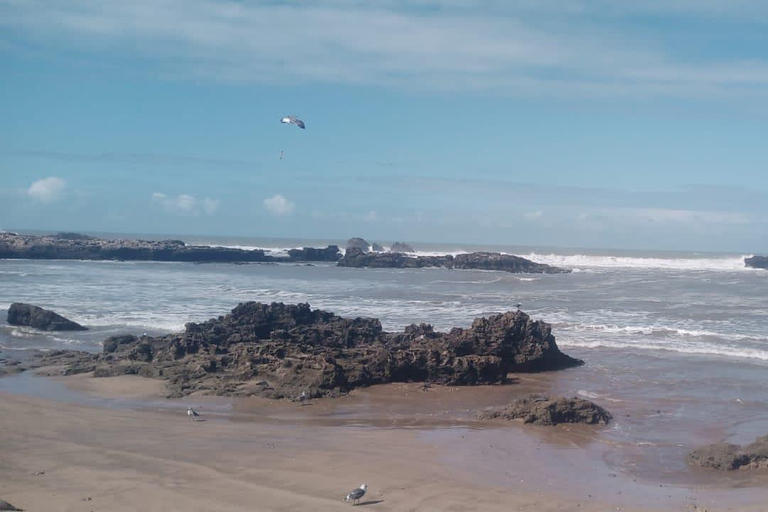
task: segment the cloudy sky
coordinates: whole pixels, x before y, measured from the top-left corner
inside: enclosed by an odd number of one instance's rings
[[[359,235],[370,239],[612,248],[768,252],[768,3],[756,0],[324,0],[320,1],[146,0],[0,0],[0,228],[143,233],[341,238]],[[291,113],[305,120],[306,131],[278,121]]]

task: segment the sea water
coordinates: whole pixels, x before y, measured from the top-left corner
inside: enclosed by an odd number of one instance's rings
[[[743,443],[768,433],[768,395],[764,387],[768,370],[768,272],[744,267],[744,254],[653,253],[517,247],[413,244],[419,254],[440,254],[484,250],[499,251],[574,270],[566,274],[514,274],[502,272],[440,269],[370,269],[342,268],[330,263],[294,264],[198,264],[190,263],[0,260],[0,350],[7,355],[33,349],[65,348],[98,351],[107,336],[124,333],[156,335],[184,329],[185,323],[223,315],[242,301],[304,303],[345,316],[379,317],[385,330],[400,330],[412,323],[430,322],[439,330],[470,326],[474,318],[515,309],[516,304],[535,319],[550,323],[560,349],[587,362],[583,367],[556,373],[551,392],[589,398],[611,410],[616,418],[605,438],[626,448],[606,463],[641,474],[654,472],[672,477],[685,473],[684,454],[689,448],[723,439]],[[52,310],[89,327],[90,331],[47,333],[6,324],[5,312],[12,302],[27,302]],[[274,255],[293,247],[324,245],[335,241],[172,237],[192,243],[267,249]]]

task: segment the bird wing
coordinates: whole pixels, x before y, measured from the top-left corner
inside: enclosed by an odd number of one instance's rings
[[[305,129],[305,124],[302,120],[298,119],[295,119],[294,122],[299,128],[304,129]]]
[[[348,498],[351,499],[355,500],[360,498],[364,495],[366,491],[365,490],[361,488],[357,488],[349,493]]]

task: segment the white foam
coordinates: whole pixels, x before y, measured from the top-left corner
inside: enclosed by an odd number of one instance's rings
[[[663,351],[708,356],[722,356],[734,358],[768,361],[768,351],[757,349],[716,345],[709,343],[690,343],[670,344],[664,341],[656,343],[608,340],[604,339],[596,340],[569,339],[562,337],[557,339],[560,347],[628,349]]]
[[[590,268],[624,268],[647,269],[694,270],[713,270],[718,271],[755,270],[745,266],[744,259],[750,255],[734,256],[691,258],[630,257],[586,255],[581,254],[573,255],[546,254],[531,253],[523,255],[517,255],[532,261],[560,267],[589,269]]]

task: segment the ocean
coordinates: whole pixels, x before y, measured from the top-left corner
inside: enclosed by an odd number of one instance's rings
[[[419,254],[440,254],[484,250],[501,251],[573,270],[570,274],[545,275],[445,269],[344,269],[331,264],[202,264],[182,263],[0,260],[0,348],[6,355],[28,350],[62,348],[99,351],[102,339],[118,333],[160,334],[184,329],[185,322],[202,321],[226,313],[241,301],[305,303],[343,316],[378,317],[386,330],[400,330],[412,323],[430,322],[439,330],[470,326],[474,318],[515,309],[515,304],[535,319],[550,323],[560,349],[587,362],[584,366],[552,376],[551,392],[593,399],[613,412],[616,419],[602,440],[625,447],[608,455],[610,466],[635,475],[683,481],[690,476],[683,459],[689,448],[721,440],[744,443],[768,432],[768,396],[765,392],[768,358],[768,272],[744,267],[744,254],[718,254],[581,250],[525,247],[413,244]],[[92,329],[86,332],[48,334],[6,325],[5,316],[11,302],[26,302],[49,308]],[[229,238],[171,236],[190,243],[267,249],[276,254],[293,247],[320,246],[344,241]]]

